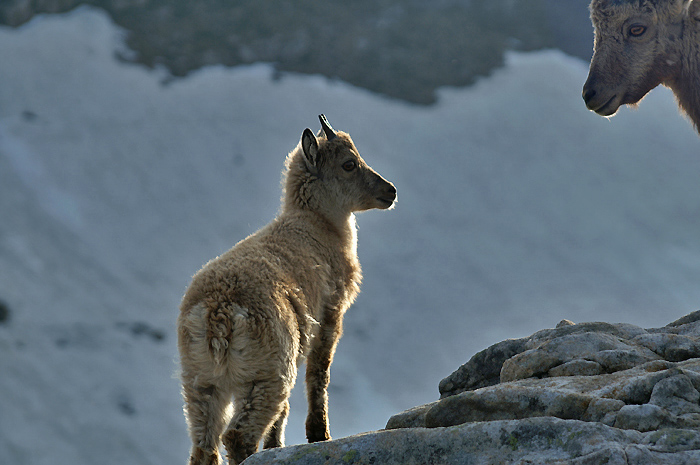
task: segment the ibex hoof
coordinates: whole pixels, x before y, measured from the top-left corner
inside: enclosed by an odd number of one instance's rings
[[[257,451],[257,444],[247,444],[241,431],[233,429],[226,432],[223,438],[223,442],[228,453],[229,465],[237,465],[244,461],[248,457]]]
[[[307,439],[309,443],[331,440],[332,439],[328,431],[329,430],[319,430],[315,431],[307,431]]]
[[[190,458],[189,465],[221,465],[221,460],[218,451],[209,452],[197,447],[192,452]]]

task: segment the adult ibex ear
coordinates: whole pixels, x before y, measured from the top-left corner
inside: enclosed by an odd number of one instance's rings
[[[317,172],[318,152],[318,142],[315,136],[311,130],[307,128],[303,131],[301,143],[305,161],[308,169],[314,174]]]

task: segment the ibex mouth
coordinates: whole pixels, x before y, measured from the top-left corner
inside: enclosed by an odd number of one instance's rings
[[[381,204],[385,205],[385,208],[389,208],[389,207],[393,206],[394,202],[396,198],[395,196],[391,197],[378,197],[375,199],[381,203]]]
[[[618,95],[614,95],[602,105],[596,108],[589,107],[589,109],[602,116],[610,116],[616,113],[620,105],[614,102],[616,101]]]
[[[374,199],[380,203],[380,206],[375,208],[389,209],[393,207],[394,203],[397,198],[397,192],[395,186],[391,183],[384,181],[386,183],[382,189],[378,191],[379,195]]]

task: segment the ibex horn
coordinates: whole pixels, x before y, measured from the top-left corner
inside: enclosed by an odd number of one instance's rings
[[[332,128],[324,114],[320,114],[319,117],[322,127],[323,130],[326,136],[326,139],[330,141],[336,137],[336,134],[333,128]]]

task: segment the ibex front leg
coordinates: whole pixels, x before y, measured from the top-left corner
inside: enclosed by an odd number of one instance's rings
[[[307,360],[306,383],[308,402],[308,413],[306,421],[306,435],[309,443],[327,440],[331,440],[328,417],[328,397],[327,390],[330,380],[330,367],[338,341],[342,333],[342,312],[332,309],[327,309],[323,319],[318,337],[314,339],[310,353]]]

